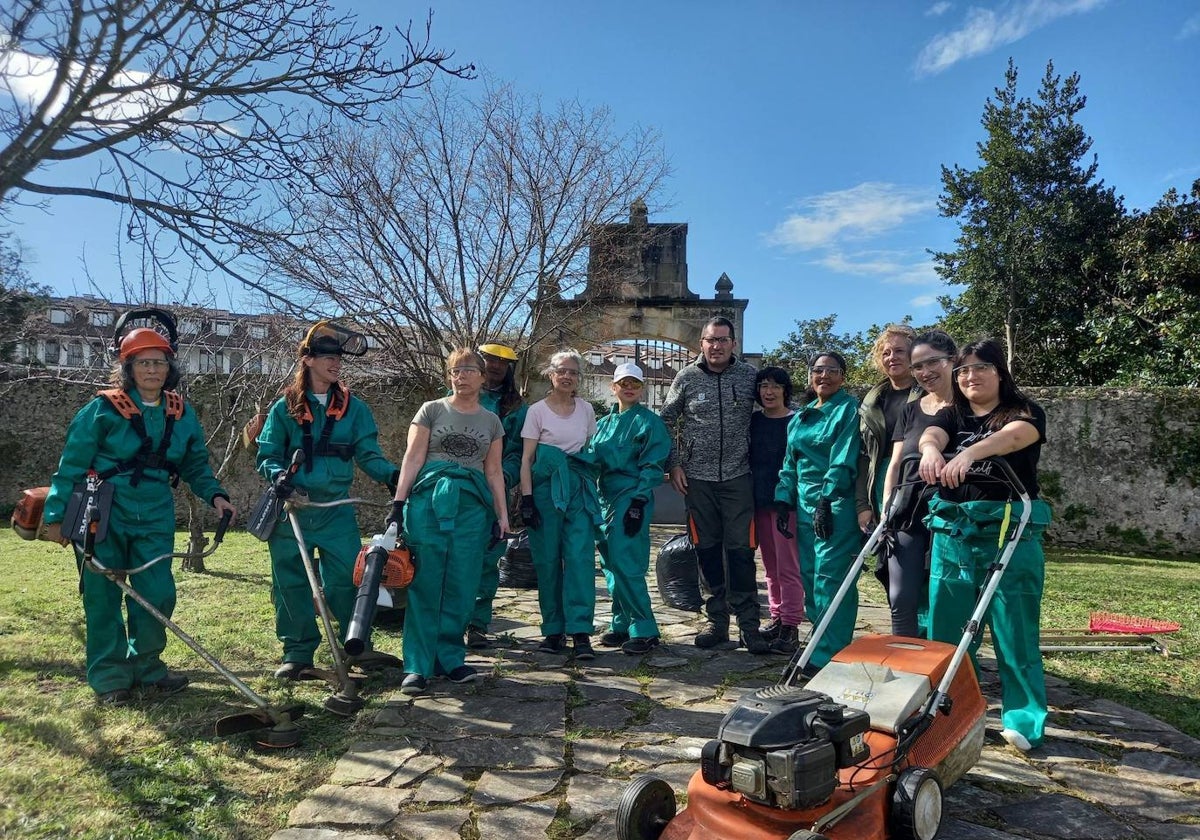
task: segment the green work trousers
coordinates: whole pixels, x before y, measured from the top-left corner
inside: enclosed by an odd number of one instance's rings
[[[991,628],[1001,685],[1002,726],[1020,732],[1034,747],[1042,741],[1047,713],[1046,691],[1040,649],[1040,610],[1044,580],[1042,534],[1051,517],[1049,505],[1035,499],[1031,519],[1014,550],[982,623]],[[993,562],[998,560],[1006,503],[990,501],[951,503],[934,497],[925,523],[933,535],[930,589],[930,638],[958,644]],[[1013,503],[1009,532],[1016,527],[1021,504]],[[981,640],[977,635],[971,647],[972,662],[978,667],[975,655]]]
[[[612,601],[611,630],[638,638],[659,636],[659,630],[652,609],[646,578],[649,566],[650,548],[649,525],[653,518],[654,502],[652,496],[646,503],[641,526],[632,537],[625,534],[623,520],[633,498],[632,494],[623,495],[612,505],[604,504],[605,521],[601,529],[602,536],[598,546],[601,557],[601,565]]]
[[[298,515],[305,544],[313,561],[341,642],[350,622],[357,590],[353,583],[353,567],[362,544],[353,506],[344,505],[332,508],[299,510]],[[313,594],[301,558],[300,550],[289,521],[285,518],[277,526],[268,543],[271,558],[277,636],[283,644],[283,661],[311,664],[322,637],[322,627],[318,626]]]
[[[564,492],[567,506],[562,511],[555,507],[550,480],[534,481],[533,496],[542,520],[540,527],[529,529],[530,548],[538,582],[538,595],[542,635],[589,633],[594,631],[596,539],[593,517],[585,505],[586,497],[595,493],[584,487],[587,477],[577,470],[570,470]]]
[[[104,576],[84,569],[83,574],[83,603],[86,625],[86,667],[89,686],[98,694],[155,683],[168,674],[160,657],[166,645],[166,628],[133,599],[127,598],[117,585]],[[112,570],[134,568],[174,549],[174,507],[168,505],[167,515],[155,521],[125,519],[115,505],[111,511],[107,538],[94,548],[97,562]],[[133,588],[168,618],[172,616],[176,601],[176,590],[170,560],[164,560],[127,579]]]
[[[484,545],[479,588],[473,605],[468,624],[486,632],[492,619],[494,599],[499,587],[499,560],[504,556],[508,542],[502,540],[490,550]]]
[[[405,530],[417,564],[417,571],[409,588],[403,635],[404,671],[427,677],[447,674],[464,663],[466,650],[463,637],[480,584],[480,558],[484,556],[495,517],[489,493],[485,500],[465,487],[456,493],[451,490],[451,482],[462,482],[459,478],[447,476],[415,487],[405,508]]]
[[[813,513],[803,501],[797,512],[796,528],[800,572],[805,590],[805,613],[814,626],[819,624],[831,605],[862,545],[862,534],[858,527],[855,501],[852,494],[832,500],[833,526],[832,535],[827,539],[818,539],[813,530]],[[835,654],[851,642],[857,617],[859,596],[856,580],[849,590],[813,651],[808,663],[819,668],[827,664]]]

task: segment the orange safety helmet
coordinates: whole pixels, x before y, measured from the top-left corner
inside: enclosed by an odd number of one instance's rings
[[[141,351],[155,349],[163,351],[169,360],[175,357],[175,352],[167,339],[155,330],[148,328],[136,328],[128,333],[120,340],[119,351],[119,360],[122,364]]]

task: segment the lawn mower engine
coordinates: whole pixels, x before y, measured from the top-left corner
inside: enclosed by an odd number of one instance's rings
[[[702,750],[701,777],[715,787],[740,793],[753,802],[775,808],[797,810],[811,808],[828,801],[838,785],[838,770],[856,765],[868,758],[870,750],[864,736],[871,725],[868,713],[834,702],[828,695],[794,686],[774,686],[745,695],[724,718],[717,739],[708,742]]]

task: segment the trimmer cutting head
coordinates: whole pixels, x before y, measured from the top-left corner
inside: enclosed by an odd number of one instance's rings
[[[295,723],[305,712],[305,705],[297,703],[280,709],[275,710],[275,716],[263,709],[257,709],[220,718],[215,725],[215,735],[224,736],[249,732],[256,732],[255,740],[260,746],[276,748],[290,748],[298,745],[301,740],[301,731]]]
[[[325,710],[337,715],[345,717],[353,716],[365,705],[365,701],[360,697],[352,696],[342,692],[338,692],[330,696],[324,703]]]

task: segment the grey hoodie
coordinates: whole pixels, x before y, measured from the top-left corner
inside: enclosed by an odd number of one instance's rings
[[[719,373],[711,372],[702,356],[677,374],[660,411],[661,418],[678,436],[667,462],[668,471],[682,464],[687,478],[709,481],[725,481],[749,473],[748,451],[750,418],[754,410],[756,368],[732,356],[729,366]]]

